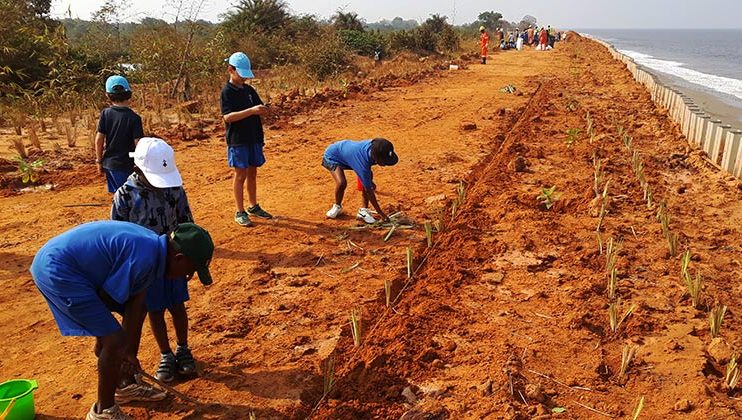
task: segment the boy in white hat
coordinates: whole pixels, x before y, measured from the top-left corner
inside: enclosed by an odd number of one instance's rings
[[[194,222],[186,195],[182,187],[182,179],[175,162],[173,148],[159,138],[144,137],[139,141],[134,152],[129,155],[134,158],[134,172],[114,194],[111,219],[135,223],[147,228],[160,235],[167,234],[176,230],[179,224]],[[196,373],[195,361],[188,346],[188,318],[184,302],[189,300],[187,280],[183,278],[174,281],[162,282],[155,282],[149,287],[145,301],[152,330],[161,352],[161,359],[155,375],[160,381],[171,382],[177,374],[189,376]],[[164,315],[165,310],[169,311],[172,317],[177,340],[177,347],[175,353],[171,351]]]

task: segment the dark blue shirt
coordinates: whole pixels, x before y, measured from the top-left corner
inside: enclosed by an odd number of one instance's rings
[[[372,140],[355,141],[349,140],[344,140],[332,144],[327,148],[324,154],[325,159],[346,169],[352,169],[360,179],[365,189],[369,190],[373,189],[373,175],[370,167],[374,164],[371,158],[371,148]]]
[[[254,144],[264,144],[264,135],[261,118],[257,115],[255,115],[230,123],[226,123],[226,135],[227,145],[232,146]],[[236,86],[228,81],[221,93],[221,109],[222,115],[244,110],[259,105],[263,105],[262,101],[254,88],[246,84],[241,87]]]
[[[132,223],[113,221],[100,221],[80,225],[49,240],[37,253],[32,264],[31,271],[36,279],[60,279],[44,285],[46,289],[52,291],[57,295],[71,298],[75,297],[98,296],[98,291],[102,290],[119,304],[124,304],[130,297],[144,290],[154,281],[160,281],[164,278],[166,265],[168,236],[156,234],[145,228]],[[37,275],[41,271],[52,275]]]
[[[132,173],[124,185],[117,190],[114,195],[110,219],[114,220],[131,222],[147,228],[158,234],[166,234],[174,231],[180,223],[194,222],[185,192],[182,187],[162,188],[149,188],[142,183],[138,173]]]
[[[134,163],[132,158],[129,157],[129,152],[135,151],[135,140],[144,137],[142,122],[141,117],[128,107],[115,105],[105,109],[101,112],[98,124],[97,131],[105,135],[104,149],[101,164],[106,169],[125,171],[132,171]]]

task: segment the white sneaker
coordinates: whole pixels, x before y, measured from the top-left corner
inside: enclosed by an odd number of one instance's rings
[[[121,411],[119,406],[115,405],[109,408],[104,410],[100,413],[96,413],[95,409],[96,407],[96,403],[93,403],[93,405],[88,413],[87,412],[86,420],[131,420],[131,417],[128,416]]]
[[[342,206],[334,203],[330,210],[327,211],[326,216],[326,217],[331,219],[335,219],[339,216],[342,211]]]
[[[360,208],[357,213],[356,218],[364,221],[365,223],[370,224],[376,223],[376,219],[373,216],[368,208]]]

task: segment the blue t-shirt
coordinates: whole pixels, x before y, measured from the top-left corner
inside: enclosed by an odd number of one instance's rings
[[[226,123],[226,138],[228,146],[235,146],[253,144],[264,144],[264,134],[261,117],[257,115],[255,115],[230,123]],[[264,105],[257,92],[252,86],[245,84],[241,87],[235,86],[231,82],[227,82],[221,93],[221,111],[222,115],[244,110],[259,105]]]
[[[135,140],[144,137],[142,121],[141,117],[128,107],[115,105],[105,109],[101,112],[98,124],[97,131],[105,135],[104,149],[101,164],[105,169],[131,172],[133,169],[133,159],[129,157],[129,153],[135,150]]]
[[[69,230],[49,240],[36,254],[31,267],[31,271],[35,279],[42,279],[44,288],[56,295],[70,298],[97,295],[99,290],[103,291],[119,304],[124,304],[131,296],[144,290],[154,281],[162,281],[165,275],[168,235],[160,236],[145,228],[132,223],[115,221],[99,221],[84,224]]]
[[[352,169],[360,179],[365,189],[369,190],[373,189],[373,175],[370,167],[374,164],[371,158],[371,148],[372,140],[353,141],[351,140],[343,140],[332,144],[327,148],[323,157],[331,163],[339,165],[346,169]]]

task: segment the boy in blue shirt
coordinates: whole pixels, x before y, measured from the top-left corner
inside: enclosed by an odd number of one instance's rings
[[[342,202],[347,182],[344,170],[351,169],[356,173],[363,188],[362,197],[362,204],[356,216],[358,218],[369,224],[376,223],[375,219],[368,208],[369,201],[383,221],[388,219],[379,205],[375,193],[375,185],[373,181],[372,165],[387,166],[397,165],[398,157],[394,151],[393,145],[389,140],[381,138],[376,139],[359,141],[345,140],[334,143],[327,148],[323,157],[322,166],[330,171],[336,184],[335,189],[335,203],[326,214],[327,218],[335,219],[342,213]]]
[[[131,154],[135,161],[134,173],[130,175],[126,183],[114,193],[111,215],[112,220],[131,222],[147,228],[160,236],[176,230],[180,223],[192,223],[193,219],[185,192],[182,187],[182,179],[175,162],[173,149],[162,139],[145,137],[138,142],[135,152]],[[188,376],[196,373],[196,364],[188,344],[188,317],[184,303],[189,299],[187,279],[182,278],[169,281],[156,282],[149,286],[145,300],[151,328],[161,353],[161,358],[155,375],[160,381],[171,382],[177,374]],[[177,347],[174,354],[170,346],[165,318],[165,310],[169,311],[172,317],[177,340]]]
[[[98,359],[98,397],[86,416],[87,420],[124,420],[129,419],[116,404],[132,401],[156,401],[165,398],[166,394],[140,383],[131,383],[117,390],[117,384],[124,383],[141,370],[137,355],[146,308],[144,302],[147,288],[154,283],[185,277],[190,279],[196,271],[202,281],[211,281],[208,267],[215,248],[208,232],[194,224],[183,223],[170,235],[158,235],[143,227],[130,223],[111,221],[101,221],[80,225],[49,240],[37,253],[30,268],[35,284],[46,300],[62,336],[96,336],[95,353]],[[118,312],[124,317],[120,325],[111,312]]]
[[[233,190],[236,207],[235,222],[242,226],[251,226],[250,215],[267,219],[271,219],[272,215],[261,208],[257,201],[256,192],[256,184],[257,168],[263,165],[266,161],[263,153],[264,137],[261,117],[267,114],[268,109],[264,104],[253,87],[245,82],[254,77],[248,56],[241,52],[236,52],[229,57],[228,62],[229,80],[221,93],[221,110],[226,127],[226,134],[228,163],[234,170]],[[244,186],[246,182],[250,207],[246,211],[244,205]]]
[[[132,93],[128,81],[122,76],[114,75],[107,79],[105,87],[107,95],[112,105],[101,112],[98,124],[95,141],[96,153],[96,163],[101,174],[105,174],[109,193],[114,193],[120,186],[124,184],[127,178],[132,173],[133,162],[129,155],[134,149],[137,141],[144,136],[141,117],[128,107]]]

